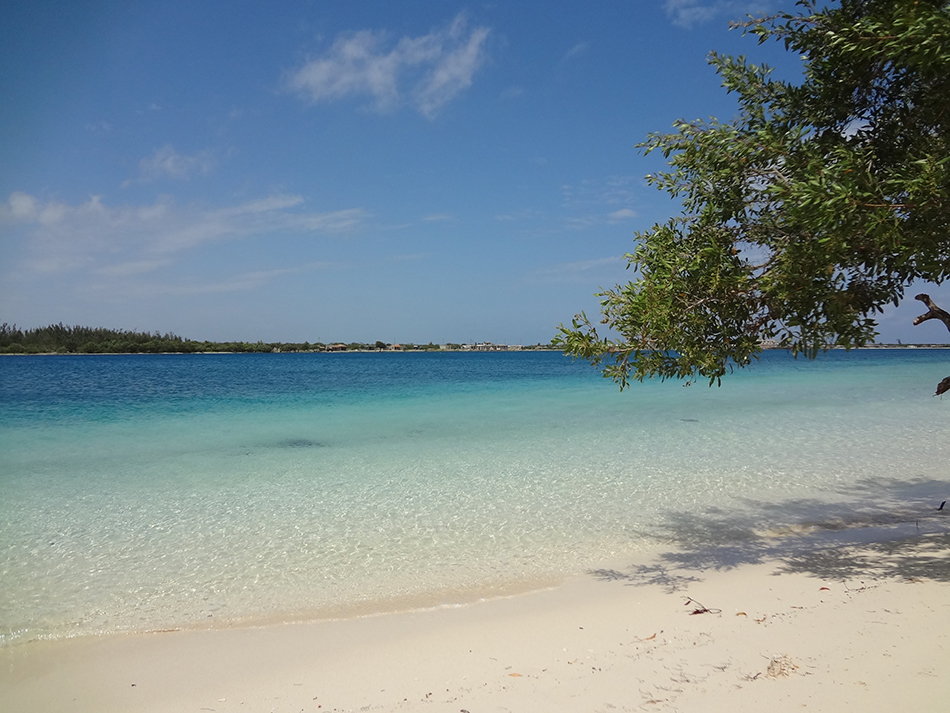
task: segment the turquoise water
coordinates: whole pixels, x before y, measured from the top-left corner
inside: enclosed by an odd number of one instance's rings
[[[931,398],[935,383],[950,372],[950,352],[940,350],[833,352],[810,364],[775,351],[714,389],[668,382],[637,385],[623,393],[589,366],[552,353],[45,356],[0,358],[0,636],[3,643],[75,635],[304,618],[458,601],[537,584],[669,541],[671,524],[702,513],[726,513],[736,521],[770,529],[866,513],[869,494],[886,492],[898,511],[949,497],[950,413],[946,400]]]

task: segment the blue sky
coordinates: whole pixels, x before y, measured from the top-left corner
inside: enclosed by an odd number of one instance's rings
[[[731,117],[736,107],[704,60],[711,49],[770,62],[786,77],[798,72],[797,58],[728,30],[728,20],[793,5],[789,2],[713,0],[488,3],[307,1],[23,2],[0,4],[0,311],[0,320],[30,328],[56,322],[175,333],[196,339],[269,341],[546,342],[577,311],[597,312],[596,290],[628,278],[621,255],[633,249],[633,234],[676,212],[676,206],[642,180],[662,159],[639,155],[634,144],[678,118]],[[882,340],[948,341],[940,325],[909,326],[923,306],[910,299],[883,317]],[[930,289],[936,300],[950,303],[950,290]]]

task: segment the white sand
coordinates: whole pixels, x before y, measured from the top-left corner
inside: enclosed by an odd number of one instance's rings
[[[468,605],[345,620],[214,631],[188,631],[21,645],[0,651],[0,710],[21,712],[202,711],[414,711],[483,713],[490,711],[743,711],[948,711],[950,701],[950,536],[940,530],[898,541],[779,555],[729,568],[725,559],[669,556],[591,573],[549,590]],[[696,559],[697,569],[672,564]]]

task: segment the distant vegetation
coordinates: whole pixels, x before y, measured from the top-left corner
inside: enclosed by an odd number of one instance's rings
[[[439,351],[443,347],[433,343],[418,345],[409,343],[394,345],[379,341],[371,343],[315,343],[215,342],[190,340],[171,333],[162,334],[76,326],[54,325],[26,330],[4,323],[0,327],[0,354],[37,354],[50,353],[73,354],[134,353],[260,352],[367,351],[396,350]],[[464,345],[448,344],[447,349],[461,349]],[[536,345],[543,349],[551,345]]]
[[[0,327],[0,353],[156,353],[167,352],[186,353],[206,351],[251,352],[272,352],[275,347],[304,345],[274,345],[270,344],[237,342],[222,343],[190,340],[171,333],[162,334],[75,326],[55,325],[25,330],[3,323]]]

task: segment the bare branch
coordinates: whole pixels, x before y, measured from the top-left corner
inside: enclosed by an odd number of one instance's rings
[[[925,321],[936,318],[942,321],[950,331],[950,313],[938,307],[927,294],[917,294],[914,299],[924,302],[927,306],[929,310],[928,312],[915,318],[913,325],[918,325]]]
[[[913,323],[915,326],[927,320],[936,318],[942,321],[950,331],[950,313],[938,307],[927,294],[917,294],[915,299],[925,303],[928,308],[928,312],[916,318]],[[938,384],[935,396],[938,396],[950,390],[950,377],[946,377]]]

